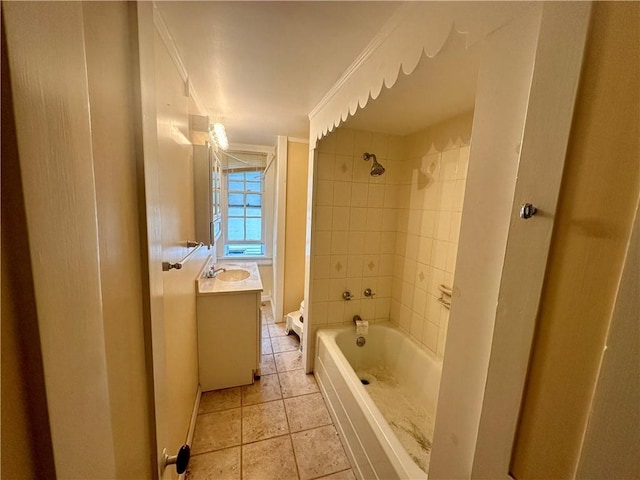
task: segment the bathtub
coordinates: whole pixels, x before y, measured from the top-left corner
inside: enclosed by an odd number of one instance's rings
[[[318,330],[316,337],[316,356],[314,360],[314,373],[358,478],[363,479],[426,479],[441,372],[441,365],[413,341],[389,322],[370,325],[363,347],[356,346],[355,326]]]

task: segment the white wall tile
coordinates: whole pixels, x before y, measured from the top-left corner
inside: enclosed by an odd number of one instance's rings
[[[327,255],[331,253],[331,237],[332,235],[331,231],[315,231],[314,236],[313,247],[315,255]]]
[[[355,255],[364,253],[365,236],[365,232],[349,232],[349,238],[348,243],[349,241],[348,251],[349,255]]]
[[[421,341],[422,333],[423,332],[424,318],[420,314],[415,311],[412,312],[410,331],[411,336],[419,342]]]
[[[361,277],[363,270],[363,254],[349,254],[348,257],[347,273],[347,277]]]
[[[342,254],[348,254],[348,248],[349,232],[345,231],[333,231],[331,234],[331,255]],[[446,256],[445,261],[446,263]]]
[[[334,160],[334,154],[322,153],[318,153],[318,159],[317,180],[333,180]]]
[[[366,232],[367,209],[364,207],[351,207],[350,212],[350,222],[349,231],[354,232],[358,231],[361,232]]]
[[[314,302],[312,305],[311,313],[313,317],[313,325],[327,325],[327,302]]]
[[[366,229],[367,232],[380,232],[382,224],[382,209],[378,208],[367,208],[367,212]]]
[[[372,132],[356,130],[354,138],[354,157],[362,159],[363,153],[372,151]]]
[[[380,242],[381,236],[380,232],[367,232],[364,242],[364,254],[380,254]]]
[[[422,343],[430,350],[435,354],[437,350],[438,332],[438,326],[428,321],[427,320],[425,327],[423,331],[422,339]]]
[[[332,214],[332,231],[348,231],[350,223],[350,207],[333,207]]]
[[[335,181],[333,188],[333,206],[350,206],[351,200],[351,182],[339,182]]]
[[[385,186],[381,185],[369,184],[368,195],[367,207],[372,208],[383,208],[384,204]]]
[[[353,157],[350,155],[336,155],[335,157],[333,171],[333,179],[336,181],[352,181],[353,163]]]
[[[351,191],[351,207],[366,207],[368,202],[369,184],[367,183],[353,183]]]
[[[328,301],[338,301],[343,300],[342,295],[346,288],[346,278],[333,278],[329,280],[328,293]]]
[[[396,237],[397,235],[395,231],[382,231],[381,235],[380,254],[395,254],[396,246]]]
[[[328,323],[338,323],[343,322],[344,310],[344,304],[347,303],[343,300],[340,301],[330,302],[327,303],[327,319]]]
[[[330,276],[330,255],[314,255],[313,262],[313,273],[314,279],[328,279]]]
[[[318,180],[316,184],[317,189],[316,200],[316,205],[324,205],[329,206],[333,205],[333,191],[334,185],[333,181],[325,180]]]
[[[313,283],[313,298],[314,302],[324,302],[328,300],[329,290],[329,279],[316,279]]]
[[[330,255],[330,278],[341,278],[346,277],[347,267],[348,264],[347,259],[347,255]]]
[[[315,208],[315,231],[326,231],[332,229],[332,217],[333,207],[329,206],[320,205]]]
[[[374,277],[378,275],[379,267],[379,255],[365,255],[363,258],[363,277]]]

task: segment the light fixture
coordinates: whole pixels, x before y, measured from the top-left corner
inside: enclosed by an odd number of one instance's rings
[[[213,126],[213,131],[210,130],[209,133],[210,135],[218,146],[220,148],[223,150],[227,150],[229,147],[229,143],[227,137],[225,128],[223,124],[219,123],[215,123]]]

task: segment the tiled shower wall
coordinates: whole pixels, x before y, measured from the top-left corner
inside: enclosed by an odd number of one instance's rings
[[[314,209],[312,307],[313,326],[337,323],[349,323],[356,314],[370,321],[388,319],[390,314],[396,246],[398,192],[405,164],[402,160],[402,141],[400,137],[346,129],[338,129],[319,142],[316,175],[316,198]],[[364,152],[374,153],[387,170],[381,177],[370,177],[371,161],[365,162],[362,157]],[[348,289],[354,297],[351,301],[344,301],[341,294]],[[371,298],[364,298],[363,291],[368,287],[376,294]]]
[[[439,358],[443,356],[449,312],[437,301],[439,295],[438,284],[452,287],[468,161],[472,113],[469,113],[407,137],[403,137],[339,128],[319,142],[316,175],[316,200],[314,206],[312,304],[313,327],[350,322],[356,313],[369,322],[390,320]],[[361,159],[364,152],[374,153],[387,170],[381,177],[372,177],[368,174],[372,163]],[[373,299],[364,298],[363,290],[370,287],[375,294]],[[345,302],[341,294],[348,289],[355,298]]]
[[[411,174],[410,183],[402,188],[407,189],[409,201],[398,210],[398,226],[390,319],[439,358],[443,358],[449,311],[437,301],[441,294],[437,286],[452,287],[455,268],[469,153],[469,147],[461,142],[447,145],[442,151],[438,151],[432,146],[421,150],[420,145],[424,145],[425,132],[406,138],[407,153]]]

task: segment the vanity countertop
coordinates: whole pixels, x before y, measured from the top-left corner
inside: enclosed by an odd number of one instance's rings
[[[246,279],[234,281],[225,281],[219,278],[209,278],[206,276],[213,264],[213,259],[209,258],[199,275],[196,281],[196,291],[197,295],[213,295],[218,294],[241,293],[256,291],[262,291],[263,287],[258,267],[256,262],[220,262],[214,265],[217,268],[223,268],[227,271],[238,270],[245,270],[250,274]]]

